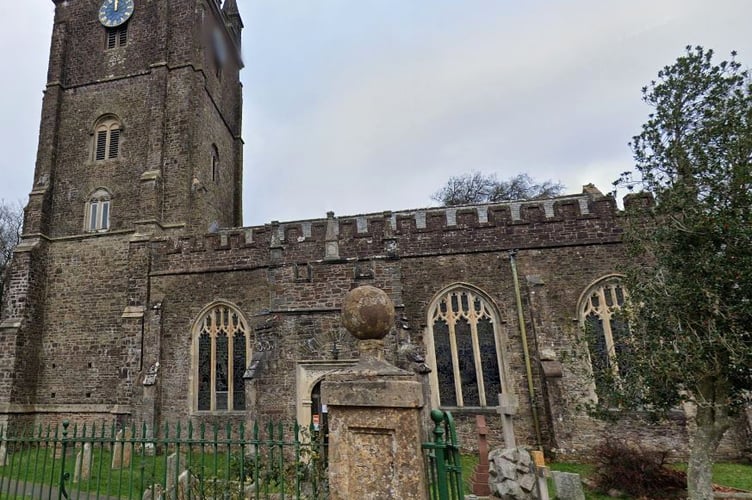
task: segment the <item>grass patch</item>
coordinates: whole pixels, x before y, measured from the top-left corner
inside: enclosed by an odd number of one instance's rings
[[[713,480],[715,484],[735,488],[752,491],[752,465],[735,463],[716,463],[713,467]],[[547,465],[553,470],[580,474],[583,477],[588,477],[593,471],[593,465],[569,462],[554,462]],[[471,493],[470,486],[470,481],[478,460],[477,455],[462,455],[463,478],[465,485],[465,494]],[[601,493],[597,492],[584,487],[585,495],[587,500],[605,500],[613,498]],[[556,494],[552,479],[548,479],[549,491],[552,500]],[[686,470],[686,464],[677,464],[675,469]],[[629,497],[622,497],[629,500]]]
[[[718,463],[713,465],[713,479],[715,483],[726,486],[752,491],[752,465],[732,463]]]
[[[718,485],[752,491],[752,465],[748,464],[730,463],[716,463],[713,467],[713,482]],[[583,477],[587,477],[593,472],[593,466],[590,464],[585,464],[566,462],[555,462],[548,464],[551,469],[559,471],[577,473]],[[586,486],[584,489],[587,500],[604,500],[612,497],[588,489]],[[555,498],[555,489],[553,485],[553,481],[549,479],[549,491],[552,498]],[[673,467],[678,470],[686,471],[687,465],[680,462]],[[632,497],[626,496],[622,498],[628,499]]]
[[[118,469],[111,469],[113,452],[99,445],[92,449],[90,468],[90,479],[74,482],[74,471],[78,447],[66,456],[64,466],[62,457],[55,458],[55,451],[52,447],[26,446],[9,453],[8,464],[0,468],[0,500],[24,499],[35,484],[59,488],[62,471],[70,474],[64,488],[76,498],[76,492],[96,492],[102,496],[140,498],[145,490],[156,484],[167,485],[167,455],[147,456],[141,449],[134,448],[129,466]],[[192,488],[198,496],[215,496],[212,492],[231,488],[241,489],[241,474],[243,487],[254,483],[252,495],[266,495],[284,492],[292,495],[305,482],[315,481],[316,486],[306,486],[320,488],[317,471],[309,470],[314,464],[296,463],[293,457],[286,457],[278,450],[267,455],[248,455],[252,447],[246,447],[241,455],[240,449],[229,452],[220,448],[215,454],[212,446],[197,446],[190,450],[181,446],[180,470],[189,469],[194,479]],[[177,482],[177,476],[169,478],[173,484]]]

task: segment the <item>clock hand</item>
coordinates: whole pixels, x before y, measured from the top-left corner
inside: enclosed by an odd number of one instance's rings
[[[114,10],[117,11],[118,9],[119,4],[119,0],[115,0],[114,5]]]

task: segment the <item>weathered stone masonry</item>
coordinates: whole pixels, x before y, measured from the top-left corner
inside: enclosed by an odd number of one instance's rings
[[[582,378],[584,358],[572,355],[580,328],[579,297],[597,280],[618,273],[624,258],[616,201],[589,187],[579,194],[544,200],[451,208],[435,208],[273,223],[256,227],[241,227],[242,158],[239,35],[242,25],[234,0],[140,0],[128,27],[127,46],[103,50],[104,31],[95,19],[100,0],[57,1],[34,184],[25,213],[24,235],[8,273],[0,320],[0,425],[60,421],[144,421],[153,429],[173,421],[222,422],[267,418],[310,421],[323,376],[356,363],[357,345],[340,324],[340,302],[350,289],[366,283],[384,290],[396,305],[397,320],[385,343],[388,361],[422,375],[425,402],[437,402],[431,383],[429,310],[443,292],[457,285],[481,294],[495,312],[495,340],[500,347],[505,389],[518,403],[515,419],[516,441],[563,455],[582,455],[608,430],[682,453],[686,446],[683,419],[651,427],[637,418],[615,425],[594,421],[582,413],[577,403],[593,395],[593,386]],[[236,309],[249,328],[253,356],[247,360],[244,410],[197,410],[197,359],[195,335],[203,312],[215,305]],[[107,161],[92,161],[92,127],[103,114],[121,120],[121,155]],[[476,413],[486,414],[492,447],[503,442],[495,400],[485,407],[455,408],[462,441],[472,447]],[[111,221],[106,231],[86,232],[84,214],[91,191],[104,187],[111,193]],[[519,291],[533,379],[528,381],[509,252],[514,254],[520,281]],[[232,55],[218,68],[212,42],[219,35]],[[730,431],[721,452],[733,457],[744,438]],[[545,377],[541,361],[560,368]],[[148,370],[157,375],[144,385]]]

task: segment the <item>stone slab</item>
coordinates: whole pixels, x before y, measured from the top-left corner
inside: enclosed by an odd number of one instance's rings
[[[552,474],[557,496],[556,498],[562,500],[586,500],[581,479],[579,474],[557,471],[553,471]]]

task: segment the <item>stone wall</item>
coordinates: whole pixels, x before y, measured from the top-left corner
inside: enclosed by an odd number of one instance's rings
[[[610,430],[683,454],[685,437],[682,421],[651,428],[640,421],[605,424],[586,417],[577,406],[581,399],[592,396],[592,388],[582,377],[581,359],[574,357],[579,326],[576,309],[581,295],[596,279],[618,272],[624,259],[617,212],[611,199],[574,195],[553,201],[403,212],[311,220],[225,230],[212,234],[192,235],[180,232],[138,236],[130,232],[53,240],[37,258],[44,275],[43,309],[34,324],[42,332],[39,349],[32,349],[36,360],[33,392],[24,392],[41,416],[59,402],[96,406],[96,411],[156,423],[188,419],[208,423],[246,420],[248,413],[196,412],[193,404],[192,329],[201,311],[217,300],[234,304],[247,318],[256,342],[267,350],[253,381],[257,400],[248,403],[251,413],[262,418],[293,419],[301,403],[311,395],[296,393],[297,369],[301,363],[329,363],[358,357],[355,345],[339,324],[339,308],[346,291],[365,283],[385,290],[397,306],[398,322],[386,341],[387,359],[401,367],[414,368],[404,350],[411,345],[424,352],[430,304],[444,288],[463,282],[485,292],[499,311],[506,352],[508,387],[520,401],[515,421],[518,442],[532,447],[537,444],[532,408],[536,408],[543,446],[562,457],[581,456]],[[531,351],[534,394],[530,397],[509,251],[515,250],[527,340]],[[474,409],[456,409],[460,438],[467,448],[475,447]],[[552,351],[564,364],[562,378],[545,380],[538,362],[540,349]],[[480,411],[488,417],[491,446],[502,444],[500,421],[491,408]],[[157,384],[153,389],[141,386],[145,371],[157,360],[161,365]],[[11,311],[26,286],[22,278],[8,296],[5,307]],[[326,243],[336,243],[338,255],[327,257]],[[16,265],[35,267],[20,254]],[[726,446],[724,453],[731,456],[737,451]]]

